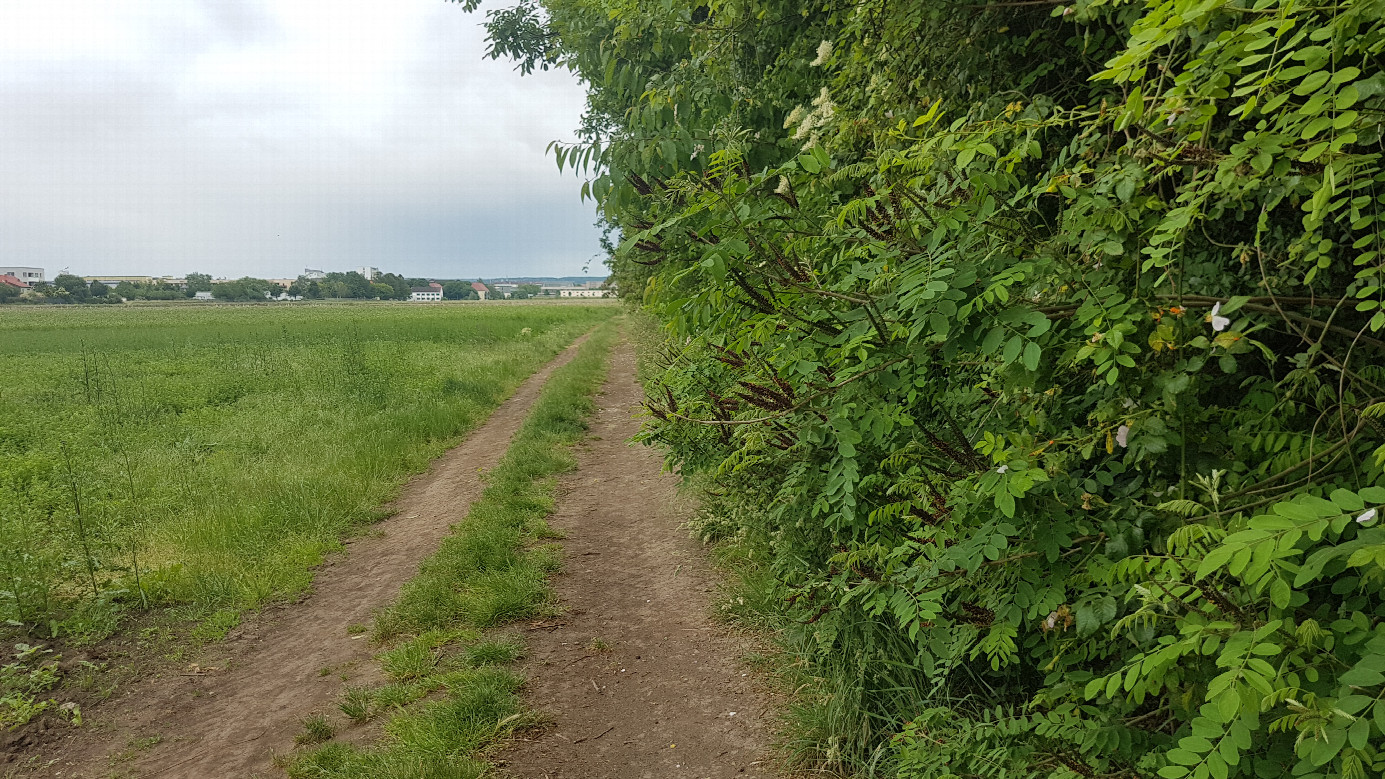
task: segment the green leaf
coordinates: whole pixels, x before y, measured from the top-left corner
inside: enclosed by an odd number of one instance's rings
[[[1037,370],[1039,363],[1041,352],[1040,348],[1037,343],[1030,341],[1024,346],[1023,363],[1026,369],[1030,371]]]
[[[1354,492],[1340,488],[1333,491],[1330,496],[1331,501],[1344,512],[1350,512],[1359,511],[1365,508],[1365,502]]]

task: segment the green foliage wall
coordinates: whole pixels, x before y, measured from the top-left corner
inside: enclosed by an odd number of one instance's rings
[[[863,725],[820,746],[821,762],[856,753],[866,769],[905,776],[1372,776],[1385,769],[1385,530],[1381,526],[1385,361],[1381,242],[1384,3],[1245,0],[792,3],[779,0],[551,0],[491,14],[492,54],[517,58],[524,69],[569,66],[590,86],[581,143],[555,146],[559,165],[587,173],[585,192],[623,237],[612,261],[619,286],[667,323],[668,348],[647,431],[685,469],[714,477],[732,531],[755,541],[819,659],[850,659]]]

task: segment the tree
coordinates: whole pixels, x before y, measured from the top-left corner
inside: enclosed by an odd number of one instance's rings
[[[390,286],[392,288],[390,294],[382,297],[389,299],[405,300],[409,298],[411,283],[399,274],[391,273],[384,273],[377,277],[376,283]],[[426,286],[426,283],[419,286]]]
[[[479,297],[471,287],[470,282],[457,281],[443,283],[443,297],[447,300],[473,300]]]
[[[89,286],[89,293],[92,298],[105,298],[110,289],[105,284],[98,280],[99,281],[92,281]]]
[[[187,274],[185,278],[186,284],[185,295],[188,297],[193,297],[197,291],[212,291],[212,277],[208,274],[194,272]]]
[[[372,283],[371,288],[373,297],[384,300],[396,299],[397,295],[395,288],[389,284],[383,283]]]
[[[218,282],[212,285],[212,293],[217,300],[251,302],[265,300],[268,292],[272,289],[277,289],[277,286],[265,280],[251,277],[243,277],[234,281]]]
[[[89,291],[87,282],[81,277],[69,274],[59,274],[53,281],[53,286],[70,294],[84,293]]]

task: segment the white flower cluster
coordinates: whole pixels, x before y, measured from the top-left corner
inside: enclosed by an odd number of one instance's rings
[[[785,120],[784,128],[797,127],[792,137],[796,140],[805,140],[804,149],[813,147],[817,142],[821,129],[829,123],[836,109],[827,88],[823,87],[817,97],[813,99],[811,112],[797,105]]]
[[[822,40],[816,50],[816,58],[808,64],[813,67],[817,67],[825,65],[828,59],[832,56],[833,50],[833,46],[832,41]]]

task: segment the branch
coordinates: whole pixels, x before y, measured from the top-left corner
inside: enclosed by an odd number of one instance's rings
[[[667,416],[691,423],[707,426],[720,427],[761,424],[785,417],[805,407],[812,401],[829,394],[856,381],[908,360],[908,358],[899,358],[832,385],[805,398],[792,406],[772,415],[753,419],[735,420],[708,420],[689,417],[672,411],[666,412]]]

